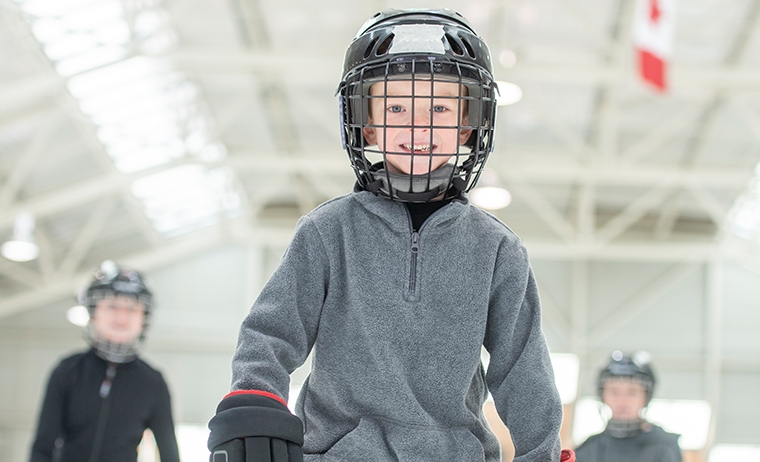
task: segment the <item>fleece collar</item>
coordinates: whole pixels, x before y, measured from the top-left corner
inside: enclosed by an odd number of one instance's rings
[[[369,212],[379,217],[394,231],[407,233],[411,232],[411,218],[404,203],[377,196],[367,191],[352,192],[351,197]],[[455,199],[431,215],[425,223],[424,228],[426,232],[435,231],[442,232],[472,211],[467,196],[462,194],[460,198]]]

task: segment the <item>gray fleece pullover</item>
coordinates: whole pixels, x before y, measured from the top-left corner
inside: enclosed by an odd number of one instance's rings
[[[497,219],[469,204],[466,198],[454,201],[432,214],[417,232],[412,232],[410,215],[403,204],[360,191],[326,202],[299,220],[292,242],[243,323],[232,363],[232,390],[264,390],[288,399],[289,376],[313,352],[312,371],[302,388],[295,410],[305,426],[304,461],[386,462],[501,461],[499,445],[484,419],[482,406],[490,390],[501,418],[510,430],[516,449],[515,462],[559,462],[562,407],[554,382],[548,350],[541,330],[539,298],[526,251],[515,234]],[[491,354],[488,370],[484,371],[480,358],[481,345]]]

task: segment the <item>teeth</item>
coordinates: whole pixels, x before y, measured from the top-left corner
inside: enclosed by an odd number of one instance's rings
[[[429,144],[421,145],[414,145],[412,148],[412,145],[408,144],[403,144],[402,146],[406,149],[412,151],[430,151],[430,146]]]

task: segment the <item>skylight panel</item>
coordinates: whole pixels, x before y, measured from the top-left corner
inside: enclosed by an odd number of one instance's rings
[[[159,166],[183,157],[184,153],[183,145],[176,142],[174,144],[170,143],[163,145],[139,145],[127,148],[120,146],[113,149],[119,154],[114,156],[113,160],[117,169],[126,173],[138,172],[150,168]]]
[[[169,101],[170,97],[165,95],[167,89],[174,88],[176,93],[184,83],[177,73],[162,76],[161,78],[141,79],[130,84],[120,85],[120,91],[101,92],[97,94],[90,94],[80,97],[80,108],[86,115],[94,115],[110,111],[115,107],[127,108],[131,105],[143,105],[145,100],[156,98]],[[171,98],[174,103],[179,101],[175,98]]]
[[[47,44],[62,39],[67,35],[69,31],[66,25],[60,20],[53,18],[46,18],[43,17],[34,19],[34,23],[32,25],[32,32],[36,39],[43,44]]]
[[[21,6],[27,12],[36,17],[33,32],[43,45],[44,51],[53,62],[57,72],[65,77],[122,59],[127,55],[126,47],[130,43],[131,35],[129,28],[124,18],[124,10],[120,0],[105,0],[81,2],[55,1],[54,0],[23,2]]]
[[[170,234],[181,234],[185,229],[215,224],[221,217],[219,211],[228,216],[237,216],[240,203],[233,189],[233,175],[229,169],[205,169],[199,165],[187,165],[178,167],[141,178],[135,181],[132,186],[132,193],[142,201],[146,208],[146,214],[159,232]]]
[[[128,89],[134,86],[149,85],[161,82],[161,77],[165,78],[172,74],[172,69],[165,61],[156,58],[141,56],[137,56],[104,68],[94,69],[86,74],[76,76],[68,80],[67,87],[74,97],[81,99],[103,95],[107,95],[124,87]]]
[[[101,29],[103,24],[110,23],[109,26],[113,26],[115,21],[117,20],[126,26],[124,19],[124,10],[120,0],[103,0],[89,2],[84,4],[79,8],[72,9],[64,13],[56,15],[61,21],[65,23],[70,30],[80,32],[86,32]]]
[[[99,46],[86,53],[81,53],[75,56],[59,61],[54,65],[57,73],[63,76],[69,76],[83,72],[93,68],[113,63],[126,57],[126,52],[122,47],[116,46],[107,47],[103,46]]]
[[[22,3],[23,9],[28,13],[40,17],[58,16],[74,10],[79,9],[91,4],[101,3],[101,0],[36,0],[16,1]]]
[[[15,0],[26,14],[35,36],[58,73],[66,79],[68,90],[78,102],[81,110],[96,128],[96,134],[117,169],[125,173],[135,173],[185,158],[197,162],[163,171],[136,181],[132,188],[132,193],[142,201],[146,214],[158,232],[171,236],[215,223],[223,217],[237,214],[241,201],[234,190],[232,173],[213,170],[203,162],[218,162],[226,156],[226,149],[211,136],[197,85],[163,59],[138,53],[162,53],[173,44],[175,35],[169,26],[167,13],[160,8],[140,3],[125,3],[120,0]],[[157,182],[170,187],[159,189]]]

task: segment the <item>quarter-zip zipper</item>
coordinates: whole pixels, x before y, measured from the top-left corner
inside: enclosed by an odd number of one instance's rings
[[[417,267],[417,259],[418,253],[420,249],[419,240],[419,232],[413,230],[411,237],[411,255],[410,278],[409,291],[412,296],[415,294],[416,289]]]
[[[408,296],[414,298],[416,293],[417,273],[417,266],[418,254],[420,250],[420,245],[419,241],[420,237],[420,233],[428,221],[429,217],[420,225],[419,230],[414,229],[414,225],[410,211],[405,207],[407,213],[409,225],[411,232],[411,242],[410,249],[411,253],[410,272],[409,285],[408,289],[409,291]]]
[[[417,230],[415,229],[410,210],[405,206],[408,218],[409,228],[411,232],[411,243],[410,247],[411,255],[408,295],[410,297],[410,301],[416,298],[418,271],[418,255],[420,251],[420,233],[434,215],[440,211],[442,207],[431,213],[422,223]]]

